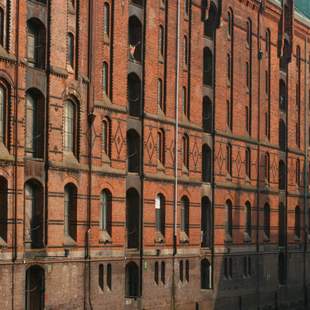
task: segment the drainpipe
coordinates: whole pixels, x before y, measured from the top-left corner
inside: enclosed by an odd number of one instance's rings
[[[17,142],[18,144],[18,113],[17,111],[19,98],[18,100],[19,78],[19,30],[20,14],[19,10],[20,6],[20,1],[16,0],[16,18],[15,41],[15,55],[16,59],[15,70],[15,86],[14,93],[15,97],[14,106],[14,119],[15,123],[14,130],[14,162],[13,185],[14,192],[13,207],[13,219],[12,246],[13,250],[12,261],[12,271],[11,276],[12,286],[11,290],[12,298],[12,310],[16,307],[14,305],[15,287],[14,283],[15,277],[15,263],[17,259],[17,199],[18,195],[17,182],[17,165],[18,147]]]
[[[176,61],[175,94],[175,168],[174,175],[175,179],[174,190],[174,214],[173,221],[174,219],[173,236],[173,264],[172,268],[173,272],[172,279],[173,280],[172,287],[172,309],[176,308],[175,307],[175,257],[177,253],[177,233],[178,211],[178,151],[179,143],[178,145],[179,122],[179,79],[180,71],[179,73],[180,65],[180,21],[181,7],[180,0],[177,0],[177,27],[176,50]]]
[[[87,231],[85,237],[85,265],[86,277],[85,282],[86,286],[85,291],[86,297],[85,295],[84,308],[87,309],[93,309],[91,298],[91,263],[90,246],[91,224],[91,216],[92,174],[92,141],[93,137],[92,132],[92,127],[95,119],[94,108],[92,104],[93,99],[92,86],[92,77],[93,73],[92,69],[93,53],[93,24],[96,19],[94,12],[94,7],[93,0],[89,0],[88,3],[88,65],[88,70],[87,77],[88,75],[87,94],[87,125],[88,159],[88,175],[87,198]]]
[[[261,64],[262,56],[260,35],[261,29],[261,16],[263,8],[261,3],[259,10],[258,8],[258,13],[257,17],[258,21],[257,36],[257,43],[258,75],[258,93],[257,97],[258,107],[258,115],[257,138],[257,144],[258,148],[257,152],[258,156],[257,165],[257,191],[256,222],[256,270],[258,271],[259,269],[260,250],[259,245],[260,241],[259,228],[260,223],[259,219],[260,209],[260,129],[261,131],[260,123],[261,119],[260,115],[261,111],[260,106],[261,94]],[[261,272],[257,272],[256,289],[258,302],[257,309],[259,309],[260,301],[260,273]]]

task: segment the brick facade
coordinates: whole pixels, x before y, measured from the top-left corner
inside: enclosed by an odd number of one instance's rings
[[[0,126],[0,264],[0,309],[58,309],[218,309],[222,310],[279,309],[309,309],[310,285],[308,176],[309,118],[309,21],[294,11],[292,0],[283,0],[282,6],[275,0],[241,0],[179,1],[169,0],[27,0],[0,0]]]

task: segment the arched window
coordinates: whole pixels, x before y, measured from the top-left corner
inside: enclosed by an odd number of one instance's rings
[[[102,75],[102,83],[103,91],[105,95],[109,96],[109,75],[108,66],[107,62],[103,62]]]
[[[103,19],[103,26],[104,34],[106,34],[109,38],[110,34],[110,7],[108,3],[106,1],[104,4],[103,12],[104,10]]]
[[[279,189],[281,190],[285,190],[286,186],[286,167],[285,163],[281,160],[279,162]]]
[[[232,174],[232,147],[230,143],[228,143],[226,147],[226,165],[227,171],[231,176]]]
[[[228,38],[231,38],[233,34],[233,13],[231,9],[231,7],[227,13],[227,32]]]
[[[301,214],[300,207],[298,206],[296,206],[295,211],[295,228],[294,226],[295,233],[295,237],[299,239],[301,238]]]
[[[44,269],[39,266],[31,266],[31,267],[27,269],[26,274],[25,293],[26,299],[25,306],[25,310],[43,310],[45,307],[45,298],[44,294],[45,290],[45,274]]]
[[[231,56],[228,52],[227,57],[227,78],[229,83],[231,83],[232,77],[232,67]]]
[[[102,291],[104,290],[104,266],[103,264],[99,264],[99,269],[98,282],[99,286]]]
[[[250,180],[251,176],[251,151],[249,147],[247,149],[246,147],[245,160],[245,169],[246,175]]]
[[[228,201],[227,199],[225,207],[226,209],[226,220],[225,227],[226,239],[228,240],[232,239],[233,233],[233,216],[232,203],[229,199]]]
[[[165,278],[165,263],[163,260],[161,263],[161,281],[165,286],[165,281],[166,283]]]
[[[189,282],[190,276],[189,271],[190,273],[190,267],[189,260],[186,260],[185,263],[185,273],[186,281]]]
[[[279,208],[279,244],[280,246],[284,246],[286,242],[286,209],[283,203],[280,203]]]
[[[159,162],[163,165],[165,165],[165,134],[163,130],[164,129],[160,129],[157,134],[157,138],[158,142],[157,141],[158,154],[158,158]]]
[[[265,168],[264,166],[265,170],[265,179],[269,184],[270,180],[270,156],[268,152],[266,152],[265,155],[265,166],[264,164]]]
[[[45,68],[45,63],[46,35],[46,31],[44,26],[41,21],[35,18],[31,18],[31,19],[27,21],[27,54],[28,64],[33,67],[41,68]]]
[[[213,40],[215,32],[217,20],[217,10],[214,4],[212,3],[211,3],[207,20],[205,20],[204,25],[204,35]]]
[[[211,289],[212,277],[211,266],[210,262],[206,259],[202,259],[204,260],[201,260],[200,272],[201,278],[201,289]]]
[[[128,35],[129,41],[129,60],[133,61],[134,62],[141,62],[142,60],[142,46],[143,36],[142,25],[138,18],[135,16],[131,16],[129,19],[129,31]]]
[[[64,228],[65,236],[70,238],[74,241],[77,241],[77,189],[75,185],[71,183],[65,186],[64,191],[64,208],[65,206],[64,215]]]
[[[43,158],[44,152],[44,109],[45,102],[43,95],[38,90],[34,89],[30,89],[27,93],[26,98],[26,155],[36,158]]]
[[[296,161],[296,185],[299,186],[301,185],[300,178],[300,161],[298,158]]]
[[[126,288],[125,290],[127,299],[128,298],[135,298],[139,296],[139,268],[135,262],[129,262],[126,266],[125,274],[126,282]]]
[[[31,248],[44,248],[44,226],[45,226],[43,221],[44,217],[43,212],[43,188],[41,184],[33,180],[29,180],[25,185],[25,238],[26,248],[29,243]]]
[[[211,168],[211,151],[210,147],[206,144],[204,144],[202,148],[202,181],[205,182],[211,182],[212,173]]]
[[[213,85],[213,57],[212,53],[209,48],[205,47],[203,53],[203,81],[204,85],[211,86]]]
[[[268,203],[267,202],[264,206],[264,221],[263,223],[264,227],[264,231],[265,237],[268,241],[270,238],[270,207]]]
[[[283,120],[281,119],[280,118],[279,125],[279,146],[281,151],[285,151],[286,149],[286,126]]]
[[[109,264],[107,266],[107,287],[110,289],[108,290],[112,290],[112,266],[113,265]]]
[[[130,73],[128,76],[128,92],[127,96],[128,96],[129,111],[129,115],[138,117],[141,116],[142,111],[141,102],[141,81],[139,77],[134,73]]]
[[[154,281],[158,286],[159,282],[159,265],[157,261],[156,260],[154,267]]]
[[[127,242],[127,246],[128,248],[137,249],[139,248],[140,238],[140,198],[138,192],[134,189],[132,188],[127,191],[126,198],[126,212]]]
[[[226,101],[227,113],[227,117],[226,122],[229,129],[232,130],[233,118],[233,106],[230,100],[228,100]]]
[[[127,152],[128,168],[128,172],[132,172],[137,173],[140,171],[140,137],[138,133],[133,129],[130,129],[127,133]]]
[[[104,190],[103,190],[100,196],[101,213],[100,222],[100,228],[101,230],[107,232],[111,237],[112,233],[112,195],[110,191],[106,189]]]
[[[0,142],[8,148],[9,146],[9,140],[8,142],[9,134],[9,107],[10,89],[7,84],[3,81],[0,80]]]
[[[67,36],[68,43],[67,52],[67,60],[69,65],[73,68],[74,68],[75,56],[75,50],[74,35],[72,33],[68,33]]]
[[[183,260],[180,260],[179,263],[179,273],[180,281],[183,282],[184,280],[184,268],[183,264],[184,266]]]
[[[212,239],[212,220],[211,203],[208,197],[203,197],[201,201],[201,247],[211,247]]]
[[[183,45],[184,49],[184,52],[183,50],[184,56],[183,54],[184,58],[184,66],[187,67],[188,65],[188,59],[189,57],[188,52],[189,54],[188,49],[188,40],[187,36],[184,36],[184,44],[183,42],[184,46]]]
[[[77,146],[78,140],[77,142],[78,134],[77,136],[78,123],[78,119],[77,121],[78,116],[77,105],[70,100],[67,100],[64,105],[64,151],[70,153],[77,157]]]
[[[252,43],[252,23],[250,19],[247,20],[247,25],[246,40],[248,46],[251,47]]]
[[[265,49],[267,57],[269,57],[270,51],[270,46],[271,40],[270,29],[267,29],[265,36],[266,35],[265,41],[266,40],[265,44],[266,43]]]
[[[102,127],[102,150],[106,156],[111,157],[111,122],[109,118],[107,118],[103,120]]]
[[[286,86],[285,82],[281,79],[280,78],[279,87],[279,107],[281,111],[286,111],[287,105],[287,97]]]
[[[182,89],[182,106],[183,114],[189,118],[189,112],[188,97],[187,90],[185,86],[183,86]]]
[[[163,60],[165,49],[165,45],[164,41],[165,43],[164,32],[164,28],[161,24],[159,27],[159,35],[158,40],[159,40],[158,44],[159,48],[159,55]]]
[[[209,97],[205,96],[203,99],[203,130],[208,133],[211,133],[212,131],[213,124],[212,109],[212,103]]]
[[[185,196],[184,195],[181,199],[181,232],[185,233],[187,236],[188,238],[189,236],[189,204],[190,206],[189,199]]]
[[[245,232],[247,236],[247,237],[251,238],[252,232],[252,226],[251,209],[251,204],[247,201],[245,205]]]
[[[158,105],[163,112],[165,112],[164,100],[163,93],[163,84],[162,79],[159,78],[157,81],[157,101]]]
[[[0,176],[0,237],[2,241],[7,242],[7,231],[8,213],[8,183],[6,179],[4,177]]]
[[[182,148],[183,164],[185,168],[189,169],[189,138],[187,134],[184,134],[182,140]]]
[[[155,199],[155,206],[156,224],[156,232],[161,234],[161,238],[165,236],[165,198],[162,194],[158,194]]]

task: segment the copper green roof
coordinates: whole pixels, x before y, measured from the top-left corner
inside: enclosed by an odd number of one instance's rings
[[[310,0],[295,0],[295,6],[297,11],[306,17],[310,19]]]

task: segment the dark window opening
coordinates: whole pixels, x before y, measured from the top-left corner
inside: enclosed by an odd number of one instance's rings
[[[203,100],[203,130],[208,133],[211,133],[212,131],[213,126],[212,107],[212,103],[209,97],[204,97]]]
[[[142,60],[142,50],[143,34],[142,25],[138,18],[135,16],[131,16],[129,19],[129,31],[128,35],[129,41],[129,60],[135,62],[141,62]]]
[[[2,142],[8,149],[9,147],[9,137],[10,129],[9,131],[10,123],[10,100],[11,96],[10,89],[9,85],[4,81],[0,80],[0,142]]]
[[[130,73],[128,76],[128,95],[129,113],[131,116],[135,116],[137,117],[141,116],[142,111],[141,92],[141,81],[138,76],[134,73]]]
[[[185,196],[183,196],[181,200],[181,231],[185,233],[188,237],[189,235],[189,204],[190,206],[189,199]]]
[[[28,64],[33,67],[44,69],[45,67],[46,55],[45,57],[46,49],[46,31],[44,25],[37,19],[33,18],[27,21],[27,54]]]
[[[252,221],[251,210],[251,206],[249,202],[246,202],[245,209],[245,232],[249,238],[251,238],[252,232]]]
[[[287,280],[287,264],[286,255],[284,253],[280,253],[279,255],[278,262],[278,276],[279,284],[281,285],[285,285]]]
[[[250,180],[251,178],[251,152],[250,148],[246,148],[245,161],[245,169],[246,175]]]
[[[281,111],[286,111],[287,107],[287,97],[286,86],[285,82],[281,79],[279,85],[279,107]]]
[[[232,239],[233,231],[233,211],[232,202],[229,200],[226,201],[226,207],[225,205],[226,211],[226,220],[225,227],[226,239],[228,238]]]
[[[99,266],[99,276],[98,278],[99,286],[103,292],[104,288],[104,266],[105,265],[101,264]]]
[[[212,273],[211,272],[211,265],[207,259],[203,259],[201,262],[201,268],[200,272],[201,276],[201,289],[211,289],[211,282],[212,284],[211,277]]]
[[[209,48],[204,48],[203,53],[203,81],[204,85],[211,86],[213,85],[213,57],[212,53]]]
[[[182,150],[183,164],[185,168],[189,169],[189,138],[187,134],[184,134],[183,138],[182,139]]]
[[[286,242],[286,209],[283,203],[280,203],[279,208],[279,244],[280,246],[284,246]]]
[[[8,183],[6,179],[4,177],[0,176],[0,238],[5,242],[7,242],[7,231],[8,213]]]
[[[110,7],[108,3],[104,3],[104,9],[103,20],[104,18],[103,23],[104,33],[108,36],[110,36]]]
[[[67,57],[68,63],[73,69],[74,67],[75,57],[74,52],[75,54],[75,50],[74,35],[72,33],[68,33],[67,38],[68,42],[67,53]]]
[[[211,170],[211,155],[212,155],[210,147],[208,145],[204,144],[202,150],[202,181],[205,182],[211,182],[212,173]]]
[[[163,165],[165,165],[165,134],[163,130],[161,129],[160,129],[157,134],[157,146],[158,158],[159,162]]]
[[[139,268],[136,263],[132,262],[131,262],[126,265],[125,275],[126,279],[126,290],[125,290],[127,299],[128,298],[135,298],[139,297]]]
[[[263,221],[264,228],[264,232],[265,236],[267,239],[268,241],[270,238],[270,207],[268,203],[267,202],[264,206],[264,223]]]
[[[154,281],[156,284],[157,286],[159,283],[159,266],[158,262],[155,262],[154,271]]]
[[[140,198],[138,192],[134,189],[132,188],[127,191],[126,198],[126,205],[127,239],[127,247],[133,249],[137,249],[139,248],[140,238]]]
[[[28,268],[26,272],[26,277],[25,292],[26,300],[25,305],[26,310],[43,310],[45,307],[44,303],[45,297],[45,274],[44,269],[43,269],[39,266],[33,266],[29,268]]]
[[[71,183],[66,185],[64,191],[65,213],[65,235],[69,237],[74,241],[77,241],[77,189],[75,185]]]
[[[44,248],[44,228],[43,202],[43,188],[41,184],[35,181],[31,180],[25,184],[25,208],[26,212],[25,223],[25,242],[30,244],[32,248]]]
[[[127,147],[128,167],[128,172],[137,173],[139,173],[140,169],[140,136],[135,130],[131,129],[127,132]]]
[[[31,89],[27,92],[26,99],[26,146],[25,150],[27,155],[34,158],[43,158],[44,152],[44,122],[45,100],[41,92],[36,89]]]
[[[280,159],[279,166],[279,190],[285,190],[286,188],[286,167],[285,163],[281,160]]]
[[[183,260],[179,261],[179,273],[180,281],[183,282],[184,280],[184,271]]]
[[[211,247],[212,239],[212,216],[211,203],[208,197],[203,197],[201,201],[201,246],[204,247]]]
[[[165,284],[166,282],[165,273],[165,268],[166,270],[165,266],[165,262],[161,262],[161,280],[162,284],[166,285]]]
[[[279,146],[281,151],[285,151],[286,149],[286,126],[283,120],[281,119],[279,123]]]
[[[109,264],[107,266],[107,286],[109,290],[112,290],[112,266],[113,265]]]
[[[226,168],[228,173],[232,176],[232,147],[230,143],[228,145],[227,143],[226,150]]]
[[[204,35],[213,40],[214,38],[217,22],[217,10],[213,3],[211,5],[209,11],[208,18],[205,20],[204,25]]]
[[[189,275],[190,271],[190,267],[189,260],[186,260],[185,263],[185,277],[187,282],[189,282],[190,278],[190,273]]]

